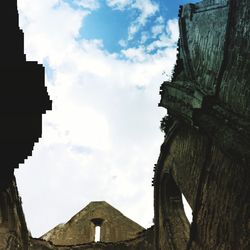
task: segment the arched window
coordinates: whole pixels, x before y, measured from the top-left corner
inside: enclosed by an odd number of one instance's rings
[[[95,227],[94,236],[94,241],[96,242],[100,242],[101,240],[101,226],[103,222],[103,219],[99,218],[96,218],[91,220]]]
[[[95,240],[93,241],[97,242],[100,242],[101,238],[101,226],[95,226]]]

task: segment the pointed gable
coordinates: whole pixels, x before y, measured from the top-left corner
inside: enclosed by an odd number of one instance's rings
[[[53,229],[41,237],[44,239],[52,242],[57,245],[70,245],[81,244],[95,241],[95,237],[97,230],[100,230],[100,241],[105,242],[114,242],[126,240],[134,238],[138,233],[144,229],[144,228],[125,216],[119,211],[108,203],[104,201],[96,201],[90,203],[83,209],[70,219],[67,223],[58,225]]]

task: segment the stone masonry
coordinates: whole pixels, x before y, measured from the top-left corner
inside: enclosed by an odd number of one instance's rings
[[[34,144],[41,136],[42,114],[52,107],[44,82],[44,67],[36,62],[27,62],[23,50],[23,34],[18,25],[17,0],[8,0],[1,3],[1,32],[0,47],[1,51],[0,74],[1,87],[0,110],[1,117],[0,130],[1,165],[0,172],[0,250],[216,250],[250,250],[250,100],[250,0],[204,0],[194,4],[188,4],[180,7],[179,18],[180,40],[179,38],[177,61],[171,81],[164,82],[161,87],[161,100],[159,105],[167,109],[168,115],[162,119],[161,128],[165,133],[165,139],[162,145],[158,161],[154,169],[154,226],[145,230],[105,202],[92,202],[68,222],[53,229],[40,239],[33,239],[28,232],[14,175],[14,169],[31,155]],[[187,219],[183,208],[182,195],[185,196],[193,211],[193,219],[190,225]],[[94,242],[95,229],[101,227],[100,242]]]

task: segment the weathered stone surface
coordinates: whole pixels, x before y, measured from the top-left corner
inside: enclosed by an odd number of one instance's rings
[[[250,81],[249,66],[250,28],[249,24],[250,16],[250,2],[246,0],[241,1],[229,0],[216,0],[182,6],[180,10],[180,30],[179,53],[172,81],[164,83],[161,88],[161,106],[167,107],[170,117],[164,120],[163,126],[166,136],[156,168],[154,181],[155,191],[155,241],[157,250],[180,249],[250,249],[249,211],[250,205],[250,185],[248,181],[250,177],[250,146],[249,91]],[[184,194],[193,210],[193,220],[190,229],[182,208],[181,193]]]
[[[18,191],[16,185],[15,179],[13,179],[10,186],[0,191],[0,250],[22,250],[28,248],[28,238],[29,238],[21,203],[21,199],[18,194]]]
[[[248,119],[249,122],[250,116],[250,83],[249,85],[250,73],[249,69],[250,67],[250,21],[250,2],[247,0],[242,0],[240,1],[230,1],[230,11],[228,19],[228,27],[227,42],[226,46],[222,77],[218,92],[219,98],[223,105],[232,112]]]
[[[90,243],[74,245],[68,245],[62,246],[54,245],[50,242],[40,239],[31,239],[30,242],[30,250],[85,250],[154,250],[154,228],[152,227],[149,229],[145,230],[140,233],[133,239],[117,242],[103,242],[93,243],[95,242]]]
[[[157,249],[187,249],[187,245],[192,249],[248,249],[249,245],[249,210],[250,198],[249,194],[250,190],[248,181],[250,176],[249,162],[241,161],[228,157],[204,134],[184,125],[175,125],[167,136],[166,142],[162,145],[162,152],[159,160],[154,182],[155,184],[155,224]],[[193,220],[190,235],[189,232],[189,224],[186,220],[181,201],[181,193],[184,194],[193,210]]]
[[[99,202],[91,202],[82,210],[70,219],[67,223],[59,225],[41,237],[52,242],[56,245],[73,245],[86,243],[95,241],[95,226],[101,226],[100,237],[100,241],[105,242],[115,242],[135,238],[137,234],[143,230],[143,227],[139,226],[139,225],[123,215],[123,214],[103,200]]]
[[[250,46],[249,31],[249,17],[250,2],[246,0],[242,1],[227,0],[221,1],[206,1],[196,4],[191,4],[181,7],[180,12],[180,30],[179,53],[177,62],[172,81],[164,83],[161,88],[161,100],[160,105],[167,108],[169,114],[203,130],[216,140],[216,142],[224,152],[230,155],[233,154],[239,158],[245,157],[250,158],[250,131],[249,102],[250,98],[249,85],[249,64],[250,57],[248,51]]]
[[[58,248],[51,243],[53,242],[46,241],[41,239],[37,239],[31,238],[29,241],[29,250],[55,250]]]

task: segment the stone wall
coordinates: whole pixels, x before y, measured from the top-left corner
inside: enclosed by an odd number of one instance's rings
[[[6,188],[0,191],[0,250],[20,250],[28,248],[28,241],[29,239],[28,232],[23,212],[22,208],[21,199],[18,194],[18,192],[15,179],[13,179],[10,185]]]
[[[113,242],[122,241],[135,238],[139,232],[141,232],[144,228],[125,216],[119,211],[103,200],[90,203],[83,209],[71,218],[67,223],[59,225],[41,237],[44,239],[50,241],[57,245],[65,245],[80,244],[87,243],[95,241],[95,230],[98,225],[100,228],[100,241],[105,242]]]
[[[186,249],[188,245],[191,249],[248,249],[249,245],[249,230],[248,226],[249,220],[249,194],[250,190],[248,182],[250,175],[249,164],[243,160],[234,159],[225,155],[213,142],[210,138],[202,133],[182,124],[179,124],[172,127],[172,135],[168,134],[166,142],[163,144],[162,151],[156,171],[155,180],[155,211],[156,243],[159,249]],[[191,227],[185,216],[182,203],[181,194],[186,197],[193,211],[193,221]]]
[[[155,241],[157,250],[180,249],[208,249],[219,250],[250,249],[249,213],[250,201],[250,186],[249,182],[250,174],[250,119],[249,115],[250,103],[250,70],[249,38],[250,2],[246,0],[241,1],[229,0],[227,1],[206,1],[196,4],[189,4],[181,7],[179,15],[180,39],[178,46],[179,53],[172,81],[164,83],[161,88],[161,101],[160,105],[168,109],[169,116],[164,118],[162,128],[166,134],[159,159],[155,169],[154,185],[155,189]],[[183,193],[193,210],[193,220],[191,226],[185,217],[181,197]]]
[[[51,242],[40,239],[31,239],[30,242],[30,250],[154,250],[154,229],[152,226],[152,228],[142,231],[138,236],[133,239],[124,241],[116,242],[99,242],[97,243],[93,242],[85,244],[67,245],[64,246],[60,245],[55,245]]]

